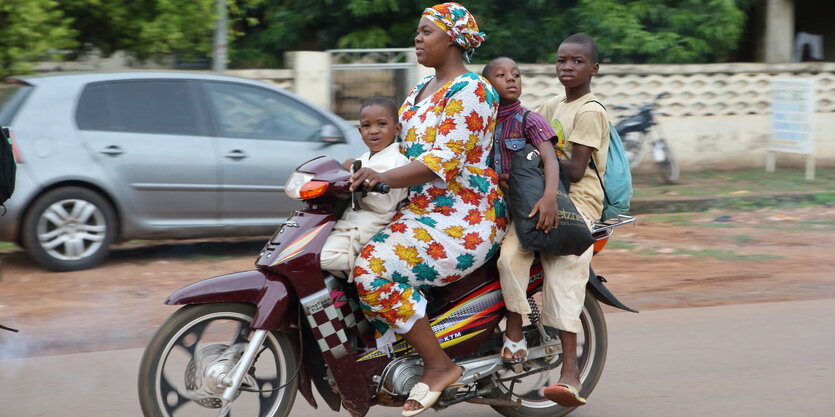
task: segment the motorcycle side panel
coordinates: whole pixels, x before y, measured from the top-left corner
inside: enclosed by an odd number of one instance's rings
[[[321,290],[325,287],[323,281],[324,277],[320,268],[320,256],[321,250],[334,224],[335,216],[326,212],[321,213],[296,211],[293,215],[284,222],[264,248],[256,262],[256,266],[260,267],[287,277],[292,283],[294,290],[299,298],[304,298]]]

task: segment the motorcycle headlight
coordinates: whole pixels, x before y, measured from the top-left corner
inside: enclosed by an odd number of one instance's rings
[[[302,187],[306,184],[311,181],[314,176],[313,174],[305,173],[294,171],[292,175],[288,179],[285,185],[285,192],[288,197],[295,199],[302,199],[301,193]]]
[[[295,171],[288,180],[285,186],[285,193],[290,197],[294,199],[306,200],[321,196],[326,192],[329,186],[329,182],[325,181],[316,181],[312,180],[313,176],[314,175]]]

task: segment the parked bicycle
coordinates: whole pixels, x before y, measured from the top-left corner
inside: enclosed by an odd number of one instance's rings
[[[656,108],[658,100],[669,96],[669,92],[663,92],[655,97],[653,101],[637,106],[616,106],[615,109],[628,110],[634,110],[635,112],[617,123],[615,127],[622,140],[631,168],[638,166],[642,160],[647,147],[651,146],[653,159],[660,174],[667,183],[675,183],[679,177],[679,167],[668,143],[655,118],[656,115],[669,115],[663,111]]]

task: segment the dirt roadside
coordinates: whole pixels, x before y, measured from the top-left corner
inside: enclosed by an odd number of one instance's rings
[[[728,210],[639,216],[638,226],[620,228],[593,264],[596,271],[607,278],[609,287],[624,303],[640,310],[835,297],[835,208],[830,205],[790,209]],[[220,241],[194,241],[136,242],[118,247],[103,266],[91,270],[63,273],[47,273],[35,265],[21,250],[3,252],[0,280],[0,324],[20,329],[20,333],[0,331],[0,358],[79,352],[144,346],[154,331],[176,308],[161,304],[167,295],[185,285],[207,277],[251,268],[264,239],[228,239]]]

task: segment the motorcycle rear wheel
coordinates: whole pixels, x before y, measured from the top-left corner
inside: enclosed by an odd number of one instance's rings
[[[661,176],[667,184],[674,184],[679,178],[680,173],[678,165],[666,140],[662,138],[660,140],[660,146],[663,151],[664,159],[661,161],[656,162],[656,166]]]
[[[252,332],[250,325],[255,313],[255,306],[238,303],[218,303],[186,306],[172,314],[156,333],[146,349],[141,360],[138,382],[140,404],[145,417],[218,416],[222,389],[196,400],[193,393],[212,386],[210,376],[200,370],[236,363],[240,355],[232,357],[231,361],[223,362],[222,355],[230,346],[246,343]],[[298,359],[289,338],[282,333],[270,332],[243,382],[251,388],[262,392],[239,392],[231,405],[230,414],[265,417],[287,417],[294,403],[298,382],[295,377],[298,367]]]
[[[606,323],[599,303],[592,293],[586,292],[584,307],[580,317],[583,330],[578,336],[578,345],[577,349],[582,387],[580,395],[585,398],[589,396],[601,377],[605,363],[608,343]],[[576,407],[563,407],[545,398],[543,394],[544,388],[558,382],[562,358],[562,354],[553,360],[557,362],[557,366],[550,371],[532,375],[522,379],[521,383],[515,386],[511,400],[522,399],[520,408],[492,406],[499,413],[507,417],[562,417],[573,411]],[[499,388],[504,393],[509,391],[509,382],[508,385],[501,384]],[[502,377],[508,377],[515,375],[509,371]]]

